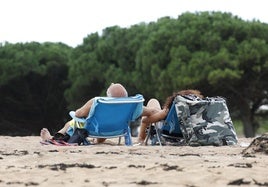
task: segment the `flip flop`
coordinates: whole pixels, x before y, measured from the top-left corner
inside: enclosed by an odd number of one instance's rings
[[[68,143],[62,140],[58,140],[50,139],[45,141],[41,141],[39,142],[43,145],[49,145],[64,146],[78,146],[78,144],[76,143]]]
[[[51,145],[51,143],[47,141],[42,140],[42,141],[39,142],[43,145]]]
[[[78,143],[68,143],[62,140],[58,140],[57,142],[65,146],[78,146]]]

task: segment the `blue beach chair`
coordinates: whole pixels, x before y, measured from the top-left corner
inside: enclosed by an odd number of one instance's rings
[[[160,145],[164,144],[171,143],[175,145],[177,144],[181,144],[184,139],[182,133],[180,129],[180,122],[177,115],[175,107],[175,103],[174,101],[165,120],[159,121],[161,122],[152,123],[149,127],[145,141],[145,145],[149,145],[148,144],[149,139],[151,141],[151,145]]]
[[[75,112],[73,111],[70,112],[70,116],[75,120],[79,122],[82,122],[86,123],[84,128],[87,130],[89,137],[96,138],[106,138],[106,139],[119,137],[119,145],[120,143],[121,137],[125,137],[125,145],[132,145],[130,123],[140,117],[142,113],[143,104],[144,100],[143,95],[138,94],[130,97],[117,98],[109,97],[95,97],[92,107],[87,118],[79,118],[75,117]]]

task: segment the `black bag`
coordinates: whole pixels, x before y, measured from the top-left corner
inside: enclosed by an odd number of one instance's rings
[[[86,129],[84,129],[76,128],[72,136],[71,136],[67,142],[70,143],[77,143],[79,145],[88,145],[91,143],[87,140],[88,134],[88,133]]]
[[[67,142],[70,138],[70,135],[66,134],[64,134],[57,132],[53,137],[52,139],[58,141],[63,141]]]

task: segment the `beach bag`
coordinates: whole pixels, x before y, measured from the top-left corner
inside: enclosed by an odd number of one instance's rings
[[[67,142],[68,143],[72,143],[70,144],[77,143],[79,145],[88,145],[91,143],[87,140],[88,134],[88,133],[86,129],[78,128],[76,128],[72,136],[71,135]]]
[[[175,101],[175,106],[178,118],[180,122],[180,128],[184,138],[187,145],[194,146],[212,145],[216,146],[227,145],[233,145],[237,143],[237,136],[233,125],[225,99],[221,97],[209,97],[202,99],[194,95],[187,95],[185,96],[177,96],[174,101]]]

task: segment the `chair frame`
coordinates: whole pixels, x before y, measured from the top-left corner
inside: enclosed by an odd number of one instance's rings
[[[162,136],[164,139],[171,139],[175,140],[179,139],[183,139],[183,137],[179,137],[170,135],[167,135],[163,133],[160,133],[164,130],[162,129],[167,126],[172,119],[172,114],[173,116],[175,111],[176,112],[175,106],[175,102],[173,101],[172,105],[168,114],[165,120],[162,120],[158,122],[152,123],[149,125],[146,138],[144,144],[147,145],[148,145],[148,141],[155,133],[156,135],[157,141],[158,141],[160,146],[162,146],[161,140]],[[176,124],[175,122],[175,125],[179,125],[179,119],[175,119],[178,120]],[[179,129],[180,127],[178,126],[177,128]]]
[[[130,126],[132,122],[142,114],[142,110],[144,99],[141,94],[137,94],[137,95],[129,97],[116,98],[112,97],[95,97],[93,104],[87,117],[85,118],[79,118],[75,116],[74,110],[69,113],[72,118],[77,121],[85,123],[85,128],[88,132],[88,137],[93,138],[103,138],[108,139],[115,138],[119,138],[118,145],[121,143],[121,137],[125,137],[125,145],[129,146],[133,145],[131,135],[131,131]],[[111,118],[121,122],[122,119],[125,123],[119,125],[121,129],[118,130],[119,134],[112,134],[118,131],[109,132],[109,135],[102,135],[103,132],[98,132],[99,128],[97,131],[93,131],[92,128],[97,128],[93,125],[96,121],[98,127],[106,128],[105,127],[109,128],[107,124],[107,119],[102,120],[100,119],[102,115],[106,116],[108,115],[115,116],[118,118]],[[119,114],[123,112],[121,111],[114,110],[113,106],[117,106],[121,108],[122,105],[126,105],[126,107],[131,107],[126,109],[128,116],[123,116],[123,118],[118,117],[118,113]],[[104,114],[100,113],[95,112],[104,112],[106,111],[99,111],[106,108],[109,111]],[[109,119],[109,124],[118,124],[117,122],[112,122],[111,123]],[[99,108],[103,106],[105,108]]]

